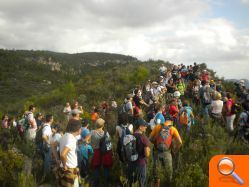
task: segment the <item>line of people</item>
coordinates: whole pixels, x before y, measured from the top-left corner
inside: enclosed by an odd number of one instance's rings
[[[236,114],[239,114],[231,94],[225,92],[220,79],[216,84],[214,80],[210,80],[210,73],[206,70],[200,70],[199,65],[195,63],[194,66],[175,65],[171,68],[166,68],[163,64],[159,69],[160,75],[157,81],[148,81],[143,87],[137,86],[132,93],[128,94],[124,100],[124,103],[118,108],[118,120],[116,128],[116,136],[118,140],[115,152],[117,152],[126,180],[122,181],[130,186],[134,183],[139,183],[139,186],[147,186],[148,176],[147,170],[148,158],[152,155],[155,184],[161,180],[169,185],[172,183],[174,154],[179,150],[183,143],[182,134],[191,132],[191,126],[195,124],[195,116],[191,104],[201,111],[203,118],[226,123],[226,126],[229,131],[233,131],[234,127],[234,121]],[[91,116],[91,120],[96,128],[90,127],[87,119],[80,120],[80,116],[83,112],[82,107],[76,101],[72,108],[68,102],[63,111],[66,116],[68,123],[64,135],[58,125],[53,125],[53,115],[46,115],[42,121],[42,115],[38,114],[36,119],[34,118],[35,106],[31,105],[21,120],[13,124],[18,130],[20,136],[36,142],[44,160],[44,173],[49,176],[51,172],[51,166],[54,165],[58,174],[58,180],[61,186],[77,186],[80,184],[87,186],[90,180],[89,178],[91,171],[93,175],[93,186],[98,186],[102,183],[105,186],[109,186],[111,181],[110,172],[114,162],[113,158],[114,152],[110,134],[107,132],[105,119],[105,112],[109,106],[105,101],[101,105],[101,112],[95,107]],[[239,100],[243,103],[243,110],[239,117],[239,134],[243,134],[248,128],[248,98],[246,97],[245,86],[240,82],[236,93]],[[2,128],[9,128],[10,122],[5,115],[2,120]],[[112,107],[117,108],[117,103],[112,100]],[[160,178],[159,171],[163,171],[164,178]],[[100,177],[102,169],[103,167],[103,178]]]

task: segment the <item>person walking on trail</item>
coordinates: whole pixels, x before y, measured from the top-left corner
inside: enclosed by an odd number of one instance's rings
[[[89,183],[88,179],[89,171],[89,160],[90,158],[93,154],[93,149],[91,145],[90,144],[91,134],[89,130],[88,129],[88,120],[86,119],[85,118],[82,122],[82,129],[81,136],[81,140],[79,143],[79,152],[78,157],[81,180],[81,183],[83,186],[88,184]]]
[[[179,91],[182,97],[183,97],[186,89],[186,86],[182,79],[183,78],[179,78],[176,83],[176,87],[178,91]]]
[[[36,135],[37,125],[36,121],[34,117],[34,113],[36,109],[34,105],[30,105],[29,108],[29,110],[26,115],[27,117],[27,119],[29,127],[27,133],[27,139],[34,141],[33,140],[35,139]]]
[[[60,140],[63,134],[63,133],[59,125],[57,124],[56,124],[51,127],[52,131],[51,145],[52,151],[52,159],[56,165],[57,166],[59,166],[60,162],[60,158],[59,157],[60,153],[59,152],[59,148]]]
[[[101,167],[103,167],[104,177],[104,186],[109,186],[110,182],[110,171],[113,163],[112,156],[112,146],[109,133],[105,130],[104,129],[105,125],[105,121],[101,118],[98,118],[96,122],[96,130],[91,131],[91,144],[94,151],[94,153],[91,161],[91,165],[93,169],[94,177],[94,182],[93,187],[98,187],[100,182],[100,177]]]
[[[134,94],[135,92],[134,98],[133,96],[134,111],[133,109],[134,115],[135,116],[139,116],[142,110],[142,105],[145,105],[146,107],[150,106],[142,99],[142,95],[141,95],[142,93],[140,89],[135,89]]]
[[[173,98],[170,103],[169,108],[169,114],[173,121],[174,121],[174,126],[177,122],[177,119],[179,111],[177,99]]]
[[[116,127],[116,135],[118,139],[117,148],[117,152],[119,156],[119,160],[122,162],[124,162],[125,161],[122,154],[122,143],[124,136],[131,134],[133,134],[133,124],[130,124],[129,122],[129,118],[128,114],[124,113],[123,113],[118,116],[118,125]]]
[[[234,99],[233,101],[231,93],[227,93],[227,97],[228,101],[227,99],[225,107],[226,115],[226,123],[227,129],[230,133],[231,132],[234,130],[234,121],[236,117],[236,114],[234,110],[235,104]]]
[[[63,112],[66,116],[68,122],[70,118],[71,110],[72,110],[69,102],[67,102],[66,105],[63,110]]]
[[[77,138],[75,138],[81,134],[81,124],[79,120],[70,120],[67,125],[66,132],[62,137],[60,141],[60,156],[62,164],[61,167],[62,167],[60,173],[60,181],[59,181],[61,186],[67,187],[71,186],[72,187],[78,187],[79,185],[79,179],[78,174],[79,170],[77,167],[78,163],[77,162],[77,153],[76,155]]]
[[[160,73],[161,76],[165,75],[167,71],[167,67],[163,64],[162,64],[159,69]]]
[[[42,126],[44,122],[44,120],[43,122],[44,118],[42,114],[43,113],[39,113],[37,114],[35,119],[37,124],[37,128],[40,129]]]
[[[8,115],[4,114],[6,115],[3,115],[1,123],[1,127],[4,129],[8,129],[9,128],[8,123],[9,118]]]
[[[182,140],[177,129],[173,126],[173,122],[171,118],[167,117],[165,122],[162,126],[162,124],[158,124],[152,131],[149,137],[151,142],[154,144],[153,153],[154,174],[157,175],[154,177],[158,180],[159,171],[164,171],[163,176],[165,176],[165,178],[159,180],[165,180],[166,184],[170,185],[172,181],[173,169],[172,160],[172,156],[171,151],[175,152],[176,153],[178,151],[182,144]],[[174,142],[174,145],[171,144]]]
[[[242,105],[243,109],[239,116],[238,123],[238,137],[243,139],[247,142],[249,142],[249,103],[243,103]]]
[[[209,116],[209,112],[210,106],[212,99],[212,95],[214,91],[210,88],[209,82],[205,80],[201,81],[202,86],[199,90],[200,99],[202,106],[203,113],[204,117],[208,118]]]
[[[207,70],[203,70],[201,76],[201,80],[203,81],[207,81],[205,82],[209,81],[209,72]]]
[[[122,113],[127,113],[130,118],[132,118],[134,114],[133,106],[132,101],[133,103],[133,96],[132,94],[128,94],[125,99],[124,103],[121,110],[122,110]]]
[[[98,108],[94,108],[93,112],[91,114],[91,119],[92,123],[95,123],[98,118],[100,117]]]
[[[73,105],[72,109],[70,113],[70,119],[72,115],[73,110],[75,113],[82,114],[83,114],[83,109],[81,105],[80,107],[77,101],[73,104]]]
[[[136,161],[130,162],[130,164],[128,167],[128,176],[129,186],[132,186],[132,184],[137,182],[138,181],[140,187],[146,187],[147,185],[147,159],[150,155],[150,144],[149,140],[145,135],[146,130],[148,126],[147,122],[142,119],[143,118],[139,118],[134,122],[134,126],[135,125],[137,130],[134,132],[134,136],[136,139],[136,151],[138,154],[138,158]]]
[[[169,100],[173,98],[173,96],[174,92],[178,89],[176,89],[176,85],[174,83],[173,78],[170,78],[167,85],[166,84],[167,92],[167,99]]]
[[[214,100],[212,100],[211,105],[211,117],[214,121],[218,121],[219,122],[224,123],[223,114],[222,116],[223,103],[221,94],[218,92],[216,92]]]
[[[51,169],[52,153],[51,147],[52,139],[52,132],[51,125],[53,122],[53,116],[51,115],[46,115],[45,120],[45,122],[43,126],[42,127],[42,133],[43,147],[42,149],[44,157],[44,173],[46,177],[48,177],[50,173]]]
[[[199,92],[200,86],[197,79],[196,78],[193,82],[193,87],[192,85],[190,92],[191,90],[191,94],[192,100],[195,105],[199,105],[200,103],[200,99]]]
[[[179,130],[181,135],[182,135],[182,129],[186,127],[188,133],[189,132],[190,132],[191,125],[192,125],[194,120],[194,116],[192,107],[189,106],[189,102],[188,100],[184,100],[183,102],[183,106],[180,110],[179,112],[178,129]]]
[[[155,110],[156,114],[154,118],[154,124],[155,126],[159,124],[163,124],[165,123],[165,119],[162,112],[163,112],[163,110],[164,106],[162,104],[158,104],[155,106]],[[152,129],[155,127],[151,128]]]

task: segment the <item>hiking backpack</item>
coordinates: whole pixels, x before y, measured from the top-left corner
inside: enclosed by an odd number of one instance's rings
[[[43,150],[43,141],[42,134],[43,136],[42,132],[44,128],[45,127],[49,125],[41,125],[43,126],[36,131],[35,144],[37,148],[37,150],[42,152]]]
[[[125,136],[131,134],[131,133],[128,127],[120,126],[122,133],[121,132],[121,137],[119,137],[117,145],[117,152],[119,156],[120,161],[124,162],[125,160],[126,162],[126,158],[124,148],[123,141]]]
[[[171,125],[167,126],[162,126],[162,128],[159,133],[157,137],[156,138],[156,146],[158,151],[163,152],[169,150],[172,142],[172,135],[170,131]]]
[[[130,134],[128,135],[126,135],[123,139],[123,152],[125,159],[126,160],[132,162],[136,161],[138,158],[138,153],[136,147],[137,143],[136,141],[136,137]]]
[[[203,98],[203,103],[206,104],[210,104],[211,102],[211,95],[210,91],[208,87],[206,87],[205,89],[204,87]]]
[[[107,135],[107,130],[106,132],[105,130],[104,135],[100,140],[99,144],[100,150],[101,153],[103,154],[107,153],[107,152],[112,150],[112,144],[110,138],[111,137]]]
[[[30,113],[25,114],[22,119],[18,121],[18,123],[20,126],[20,131],[22,131],[22,133],[27,131],[29,128],[28,116],[32,113],[28,112]]]
[[[180,113],[179,118],[179,123],[182,125],[188,125],[189,120],[188,119],[187,110],[185,109]]]
[[[240,112],[241,108],[241,106],[239,104],[235,103],[233,103],[231,109],[231,114],[238,114]]]

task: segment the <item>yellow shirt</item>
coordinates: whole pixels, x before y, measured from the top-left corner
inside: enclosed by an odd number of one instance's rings
[[[162,128],[162,126],[163,125],[159,124],[155,126],[152,131],[150,135],[150,139],[152,140],[156,140],[155,139],[159,134]],[[170,130],[171,136],[172,134],[172,139],[177,138],[181,140],[181,138],[177,129],[173,126],[171,126]],[[168,121],[167,120],[164,124],[164,126],[168,126],[172,124],[174,122]]]

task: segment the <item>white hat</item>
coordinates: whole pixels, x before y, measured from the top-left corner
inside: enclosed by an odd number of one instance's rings
[[[246,82],[242,79],[241,78],[240,83],[244,83]]]
[[[173,97],[180,97],[180,95],[181,95],[179,91],[175,91],[173,95],[175,96]]]

